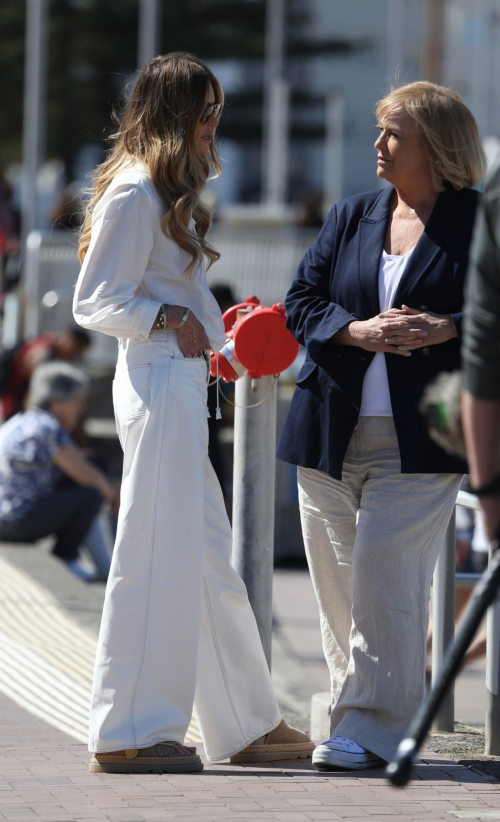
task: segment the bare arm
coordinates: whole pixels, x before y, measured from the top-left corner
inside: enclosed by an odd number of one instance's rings
[[[472,486],[482,486],[500,474],[500,400],[486,400],[476,397],[464,390],[462,398],[462,407],[464,431],[469,461]],[[500,493],[479,498],[487,536],[491,540],[497,536],[500,525]]]
[[[93,487],[100,491],[104,498],[113,503],[116,501],[117,491],[115,487],[100,470],[83,457],[77,448],[73,445],[68,445],[61,448],[52,458],[53,463],[77,483],[84,486]]]

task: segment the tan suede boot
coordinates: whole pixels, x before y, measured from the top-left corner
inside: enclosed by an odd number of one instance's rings
[[[90,772],[97,773],[124,773],[128,774],[137,773],[171,773],[198,772],[203,770],[203,764],[200,758],[196,753],[187,752],[175,742],[162,742],[151,747],[140,749],[130,749],[113,752],[99,753],[93,753],[89,767]]]
[[[238,753],[230,757],[230,763],[253,763],[307,758],[312,756],[315,746],[310,740],[307,734],[287,725],[283,719],[280,724],[268,734],[258,739]]]

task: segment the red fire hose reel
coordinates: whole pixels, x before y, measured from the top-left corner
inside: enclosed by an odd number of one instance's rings
[[[234,306],[226,311],[223,316],[224,324],[227,336],[226,342],[220,352],[211,355],[211,375],[216,376],[218,363],[219,376],[226,382],[235,381],[246,372],[251,379],[278,374],[285,370],[294,362],[299,350],[299,345],[286,327],[286,313],[284,305],[279,303],[269,308],[261,306],[258,298],[253,294],[243,303]],[[238,319],[236,314],[240,311],[246,311],[245,316]]]

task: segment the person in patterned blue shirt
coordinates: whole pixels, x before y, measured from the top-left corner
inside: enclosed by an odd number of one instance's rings
[[[30,384],[29,405],[27,410],[14,416],[0,428],[0,542],[30,543],[50,535],[57,537],[52,552],[67,564],[71,571],[84,579],[87,575],[78,562],[79,549],[99,511],[103,498],[117,504],[117,490],[101,471],[84,458],[70,436],[82,417],[87,391],[87,379],[81,371],[67,364],[55,362],[39,366],[34,373]]]

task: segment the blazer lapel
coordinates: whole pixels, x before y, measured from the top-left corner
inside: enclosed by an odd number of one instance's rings
[[[447,191],[440,193],[424,231],[418,241],[401,278],[393,303],[394,307],[400,308],[403,300],[403,295],[407,294],[432,269],[443,250],[449,247],[456,215],[456,199],[453,192]],[[409,298],[405,297],[405,301]]]
[[[358,267],[360,291],[363,304],[368,318],[373,317],[380,313],[378,282],[378,274],[389,216],[391,199],[394,189],[392,185],[383,190],[371,209],[359,222],[359,250]]]

